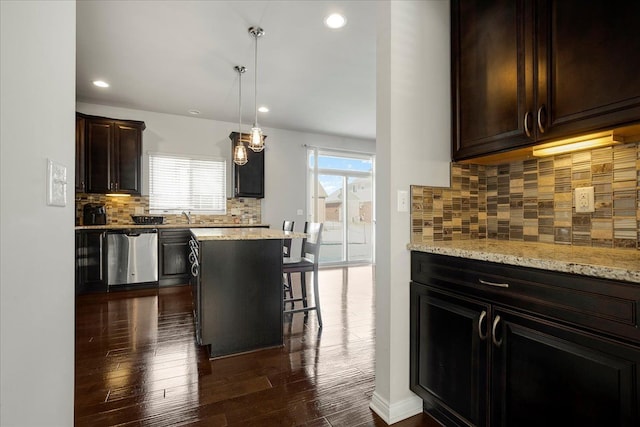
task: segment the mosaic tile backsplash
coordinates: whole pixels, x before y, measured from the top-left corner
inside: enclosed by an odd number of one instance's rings
[[[149,196],[125,197],[115,197],[98,194],[76,194],[75,204],[76,210],[76,225],[82,225],[83,206],[88,203],[105,204],[107,215],[107,223],[115,225],[132,224],[131,215],[149,215]],[[257,224],[261,222],[261,204],[259,199],[246,198],[227,199],[227,215],[205,215],[191,214],[192,223],[228,224],[235,223],[248,224],[252,223]],[[164,224],[188,224],[185,215],[169,214],[164,214]]]
[[[610,147],[492,166],[453,163],[451,169],[451,188],[412,186],[411,243],[425,243],[431,241],[481,239],[511,240],[612,248],[640,248],[640,142]],[[573,190],[578,187],[594,186],[595,196],[595,213],[576,213],[573,201]]]

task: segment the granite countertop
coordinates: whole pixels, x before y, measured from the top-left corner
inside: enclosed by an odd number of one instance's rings
[[[149,224],[137,224],[132,223],[128,224],[115,224],[97,225],[75,226],[75,230],[90,230],[113,229],[173,229],[186,228],[190,229],[195,228],[244,228],[269,227],[269,224],[247,224],[225,223],[207,223],[189,224],[185,223],[175,224],[161,224],[157,225]]]
[[[265,228],[192,228],[191,232],[198,241],[219,240],[242,240],[285,239],[302,238],[306,237],[306,233],[285,231]]]
[[[630,249],[614,249],[573,246],[544,243],[508,241],[483,239],[479,240],[447,241],[416,244],[408,244],[407,249],[411,250],[493,262],[583,275],[601,278],[640,283],[640,250]]]

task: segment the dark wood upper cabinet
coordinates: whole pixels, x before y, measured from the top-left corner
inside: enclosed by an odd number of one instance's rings
[[[587,2],[574,0],[451,0],[452,98],[452,156],[455,161],[503,152],[549,140],[640,122],[640,80],[636,77],[640,62],[640,38],[634,30],[636,17],[640,15],[640,2],[595,0]]]
[[[233,163],[234,189],[234,197],[264,198],[264,151],[255,152],[247,147],[247,156],[248,162],[244,165],[240,166]],[[232,143],[232,153],[239,140],[239,132],[232,132],[229,136]],[[248,141],[249,134],[242,134],[243,141]]]
[[[525,10],[525,0],[506,0],[484,1],[453,0],[451,4],[452,32],[452,91],[453,156],[455,160],[528,144],[532,141],[525,135],[523,118],[533,103],[532,42],[531,22],[525,22],[525,16],[531,16]]]
[[[142,144],[142,127],[137,124],[114,122],[115,136],[113,150],[114,155],[113,170],[117,179],[116,181],[117,185],[116,190],[119,192],[128,192],[136,194],[140,194],[141,190],[141,166]]]
[[[542,114],[546,119],[546,129],[543,135],[537,128],[538,139],[543,140],[637,122],[640,120],[640,79],[637,72],[640,67],[640,36],[637,30],[638,18],[640,14],[640,2],[620,0],[611,1],[599,0],[584,1],[547,0],[538,2],[537,13],[539,25],[537,36],[537,61],[538,67],[537,86],[537,109],[543,108]]]
[[[86,182],[85,172],[85,118],[76,114],[76,123],[75,148],[76,152],[75,173],[75,191],[80,193],[85,192],[85,180]]]
[[[138,195],[141,191],[141,173],[142,133],[145,128],[144,122],[118,120],[101,117],[79,115],[85,121],[84,136],[85,193],[109,193],[113,192]]]

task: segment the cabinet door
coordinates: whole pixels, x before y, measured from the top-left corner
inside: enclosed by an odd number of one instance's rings
[[[425,401],[425,409],[446,425],[463,425],[486,426],[487,422],[489,401],[488,364],[490,347],[488,343],[489,332],[487,328],[490,311],[489,305],[480,302],[435,291],[427,286],[412,282],[410,311],[411,339],[410,388]]]
[[[234,175],[234,197],[264,198],[264,151],[259,152],[255,152],[247,147],[247,164],[240,166],[233,163]],[[232,142],[232,150],[238,142],[238,132],[233,132],[229,135]],[[243,138],[248,138],[248,134],[243,134]]]
[[[528,130],[533,123],[531,113],[533,106],[533,19],[532,2],[528,0],[451,0],[452,34],[452,88],[453,158],[457,160],[506,150],[533,143],[525,128],[525,118]]]
[[[184,284],[188,283],[191,271],[191,266],[188,258],[189,252],[188,242],[190,238],[190,232],[187,230],[161,230],[159,244],[159,269],[160,267],[159,277],[160,285],[165,285]]]
[[[640,6],[639,1],[575,0],[539,0],[538,59],[538,108],[542,107],[545,132],[538,135],[538,139],[550,138],[615,126],[640,119],[640,79],[637,74],[640,67],[640,39],[637,28]]]
[[[640,350],[559,325],[503,310],[495,309],[496,344],[493,349],[493,405],[492,426],[538,427],[551,425],[564,426],[598,427],[607,426],[640,426],[638,411],[640,397],[638,369],[640,364]]]
[[[104,232],[97,230],[83,230],[76,233],[76,293],[101,292],[107,291],[107,286],[104,273]]]
[[[111,122],[106,120],[91,120],[87,119],[85,139],[86,171],[86,193],[108,193],[112,188],[112,181],[113,179],[110,166],[112,153],[111,150],[114,129]]]
[[[85,192],[85,180],[86,182],[85,173],[85,128],[86,124],[84,118],[80,116],[76,116],[76,120],[75,147],[76,151],[75,174],[75,192]]]
[[[187,244],[183,241],[175,241],[163,241],[161,245],[162,265],[161,263],[162,269],[161,275],[164,277],[169,277],[177,275],[184,276],[189,272],[187,259],[188,253]]]
[[[137,126],[116,122],[114,126],[115,137],[113,147],[113,157],[112,168],[113,174],[116,178],[114,180],[115,190],[123,193],[140,194],[141,190],[141,160],[142,130]]]

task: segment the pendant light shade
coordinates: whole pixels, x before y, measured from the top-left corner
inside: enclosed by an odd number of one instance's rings
[[[242,87],[241,83],[242,75],[247,69],[243,66],[235,66],[234,69],[238,72],[239,80],[239,105],[238,103],[239,117],[238,140],[234,148],[233,157],[234,163],[240,166],[246,164],[248,160],[247,155],[247,150],[242,140]]]
[[[255,39],[255,80],[254,86],[255,106],[255,118],[250,137],[249,146],[253,151],[258,152],[264,150],[264,139],[262,131],[258,124],[258,114],[257,91],[258,50],[258,38],[264,35],[264,30],[259,27],[250,27],[248,31],[251,36]]]

